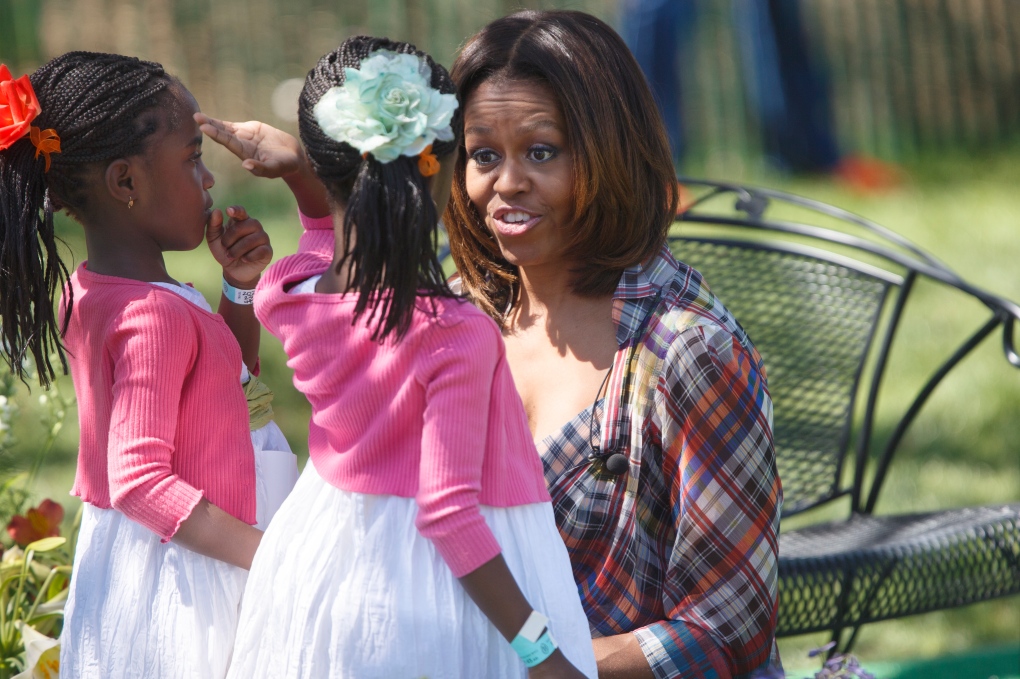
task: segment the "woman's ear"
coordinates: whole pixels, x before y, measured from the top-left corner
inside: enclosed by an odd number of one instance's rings
[[[137,195],[134,164],[130,160],[123,158],[112,160],[108,165],[103,176],[105,187],[114,200],[127,204]]]

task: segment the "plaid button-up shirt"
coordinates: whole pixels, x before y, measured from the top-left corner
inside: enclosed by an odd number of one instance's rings
[[[775,651],[778,533],[782,492],[776,468],[771,426],[771,404],[761,359],[745,333],[693,269],[677,262],[666,248],[648,265],[626,270],[614,294],[613,311],[619,345],[605,398],[595,412],[586,411],[539,444],[561,534],[565,542],[594,637],[634,632],[656,677],[708,678],[742,676],[779,658]],[[607,452],[622,452],[629,460],[629,472],[618,477],[588,458],[592,442]]]

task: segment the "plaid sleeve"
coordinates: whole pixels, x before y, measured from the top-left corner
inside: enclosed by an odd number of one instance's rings
[[[684,331],[671,346],[659,377],[656,406],[662,440],[662,465],[669,485],[675,540],[668,561],[662,600],[667,620],[638,629],[635,634],[656,677],[719,678],[744,675],[768,663],[773,644],[777,615],[777,539],[782,492],[776,469],[771,427],[771,403],[757,354],[724,329],[701,325]]]

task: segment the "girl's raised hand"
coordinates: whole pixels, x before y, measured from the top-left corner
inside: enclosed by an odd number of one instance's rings
[[[237,206],[227,208],[228,221],[224,224],[223,213],[219,210],[214,210],[207,226],[206,237],[209,248],[216,261],[222,266],[224,275],[232,285],[253,285],[271,261],[273,252],[268,235],[259,221],[249,217],[244,207]]]
[[[242,166],[255,176],[269,178],[279,178],[302,170],[307,163],[304,151],[297,139],[290,134],[259,121],[250,121],[238,123],[216,119],[200,112],[194,115],[195,121],[199,124],[201,131],[211,139],[225,147],[242,160]]]

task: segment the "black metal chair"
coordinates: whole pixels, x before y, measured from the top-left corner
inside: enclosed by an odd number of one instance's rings
[[[779,637],[829,630],[838,643],[851,630],[841,648],[849,651],[862,624],[972,603],[1020,592],[1020,503],[894,516],[873,514],[890,463],[908,427],[940,381],[985,338],[1000,328],[1007,364],[1020,369],[1013,333],[1020,316],[1020,306],[967,283],[942,263],[889,230],[838,208],[778,191],[681,179],[699,197],[679,215],[669,242],[677,257],[703,273],[711,289],[736,316],[764,357],[774,409],[774,432],[779,468],[785,494],[783,518],[849,497],[850,513],[846,519],[781,532],[779,569],[780,589]],[[989,309],[990,317],[937,369],[912,402],[903,405],[902,416],[881,452],[873,449],[877,397],[903,313],[920,277],[956,289]],[[1020,373],[1009,372],[1006,379],[1020,379]]]

